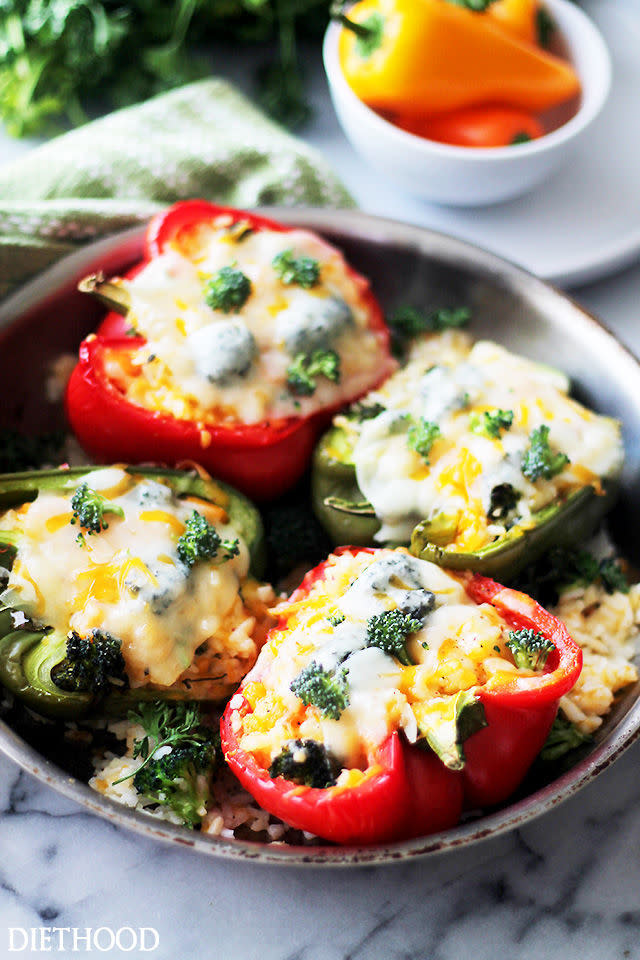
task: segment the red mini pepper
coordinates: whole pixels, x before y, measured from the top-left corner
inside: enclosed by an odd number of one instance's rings
[[[487,807],[505,801],[518,786],[543,745],[555,717],[559,699],[573,687],[581,670],[582,653],[560,622],[529,597],[478,575],[465,579],[466,592],[476,603],[491,603],[514,629],[531,628],[555,644],[542,671],[533,675],[512,674],[476,688],[477,697],[483,704],[487,726],[470,736],[464,743],[465,763],[461,770],[449,769],[428,747],[411,744],[396,730],[369,757],[364,779],[354,786],[319,788],[301,786],[280,776],[272,778],[254,755],[240,747],[244,719],[252,709],[241,688],[228,705],[221,723],[222,746],[231,770],[262,807],[291,825],[336,843],[363,844],[399,841],[453,827],[459,820],[463,808]],[[308,573],[290,601],[303,601],[317,581],[324,578],[327,561]],[[340,547],[335,554],[367,552],[376,553],[374,548]],[[289,628],[284,617],[269,636]],[[261,675],[260,660],[245,682]]]
[[[307,416],[292,416],[252,423],[187,420],[144,408],[129,401],[110,375],[108,357],[113,350],[132,356],[144,343],[144,339],[126,336],[128,321],[118,314],[108,313],[96,335],[89,336],[80,346],[79,361],[70,378],[66,394],[66,410],[71,425],[84,449],[100,462],[156,462],[173,465],[189,460],[199,463],[208,471],[233,485],[255,499],[263,500],[276,497],[294,484],[308,464],[316,438],[327,425],[339,406],[357,399],[363,390],[333,406],[323,408]],[[127,275],[132,276],[170,245],[188,253],[199,232],[221,217],[228,216],[256,231],[267,230],[285,233],[293,229],[255,214],[215,205],[201,199],[176,204],[150,221],[145,240],[145,259]],[[384,358],[369,389],[379,384],[393,369],[388,332],[381,309],[366,279],[346,265],[347,272],[355,282],[360,300],[368,315],[368,329],[374,333]]]

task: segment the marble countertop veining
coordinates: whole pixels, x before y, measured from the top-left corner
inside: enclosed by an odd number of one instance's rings
[[[511,960],[636,960],[640,955],[640,781],[637,775],[640,744],[635,745],[594,783],[550,813],[520,829],[463,850],[413,863],[375,867],[314,869],[264,866],[213,860],[129,834],[85,813],[5,760],[0,761],[0,957],[8,957],[8,927],[112,928],[147,926],[157,931],[159,946],[147,954],[155,960],[199,960],[205,958],[280,960],[491,960],[503,956]],[[108,957],[146,956],[113,949]],[[93,957],[97,951],[56,954]]]
[[[640,742],[586,788],[544,816],[516,830],[465,849],[410,863],[340,869],[272,866],[217,860],[129,833],[85,811],[0,756],[0,958],[53,956],[83,958],[151,957],[160,960],[414,960],[640,960]],[[366,211],[423,223],[425,208],[360,168],[336,123],[317,64],[313,81],[317,114],[307,138],[322,150]],[[640,328],[634,319],[640,298],[640,263],[619,274],[572,292],[573,297],[604,320],[628,346],[640,353]],[[126,949],[133,942],[123,934],[122,949],[108,949],[109,930],[156,931],[141,945],[155,949]],[[14,929],[45,931],[45,939],[23,949],[24,937]],[[87,930],[107,929],[96,942],[86,941]],[[69,949],[74,930],[78,949]]]

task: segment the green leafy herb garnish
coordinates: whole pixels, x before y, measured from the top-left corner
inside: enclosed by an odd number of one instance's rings
[[[128,721],[142,725],[145,735],[133,742],[133,758],[143,761],[134,773],[116,780],[114,785],[133,778],[134,787],[139,794],[171,808],[185,825],[192,828],[198,826],[202,819],[210,796],[209,782],[214,771],[223,761],[218,734],[202,724],[199,706],[195,703],[153,701],[140,703],[136,710],[128,712]]]
[[[13,137],[53,131],[55,120],[78,125],[88,120],[86,105],[99,97],[107,109],[127,105],[211,74],[211,62],[204,52],[212,41],[237,51],[240,45],[274,43],[274,57],[256,82],[262,106],[280,121],[297,126],[308,118],[311,111],[305,95],[303,74],[296,49],[297,32],[319,38],[326,27],[327,0],[209,0],[208,4],[193,0],[130,0],[7,0],[2,7],[0,38],[0,116]]]

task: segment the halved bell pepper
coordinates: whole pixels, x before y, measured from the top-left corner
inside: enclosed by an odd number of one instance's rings
[[[476,604],[491,604],[514,630],[530,630],[541,636],[550,651],[542,670],[497,672],[486,683],[470,688],[451,698],[452,714],[435,723],[438,702],[424,701],[426,722],[433,737],[428,737],[419,724],[419,742],[409,743],[402,732],[395,730],[368,755],[364,776],[323,787],[305,786],[279,775],[273,776],[254,753],[242,748],[244,726],[256,706],[256,689],[268,682],[268,666],[278,655],[279,636],[289,630],[289,616],[294,618],[317,582],[326,578],[327,560],[311,571],[291,597],[292,610],[281,617],[256,665],[228,705],[221,723],[223,751],[233,772],[261,806],[294,827],[311,832],[331,842],[355,844],[390,842],[420,836],[450,827],[458,822],[463,808],[488,807],[505,801],[516,789],[544,743],[554,719],[560,698],[572,688],[581,670],[582,652],[569,636],[563,624],[527,596],[478,575],[464,577],[465,590]],[[339,556],[369,553],[376,557],[383,552],[368,548],[345,547],[335,552]],[[451,730],[450,750],[431,752],[430,743],[445,740]],[[316,598],[311,604],[317,617],[323,615]],[[475,712],[475,721],[467,722],[469,709]]]
[[[421,115],[434,114],[482,103],[499,103],[534,112],[544,111],[574,98],[581,92],[579,79],[570,64],[531,42],[529,29],[521,25],[511,28],[512,11],[503,8],[498,16],[491,14],[492,4],[484,12],[443,0],[362,0],[349,9],[348,16],[338,15],[345,26],[338,39],[339,57],[344,76],[358,98],[374,109],[392,115],[399,113]]]
[[[615,500],[617,483],[613,478],[602,482],[602,490],[597,493],[593,486],[585,486],[539,510],[526,524],[512,526],[501,538],[473,552],[462,552],[446,549],[453,532],[443,525],[437,529],[432,521],[423,520],[414,528],[409,546],[413,554],[447,568],[458,570],[471,570],[509,581],[525,566],[555,545],[570,545],[583,542],[592,534]],[[353,458],[353,447],[348,433],[341,426],[333,426],[321,439],[314,452],[312,474],[312,499],[314,511],[334,543],[371,544],[380,527],[380,522],[358,486]]]
[[[52,632],[47,626],[24,621],[24,616],[15,616],[19,609],[0,607],[0,683],[29,707],[47,716],[69,718],[79,717],[90,711],[99,700],[94,694],[65,690],[53,683],[51,670],[65,659],[67,638],[64,632]],[[265,558],[265,546],[261,519],[257,509],[240,493],[201,472],[146,468],[124,468],[134,476],[160,480],[169,486],[177,497],[192,497],[210,502],[222,508],[247,547],[251,558],[251,574],[257,577],[263,573]],[[96,468],[76,467],[0,475],[0,510],[7,510],[35,500],[40,491],[59,492],[76,489],[84,477]],[[186,685],[181,689],[176,686],[163,691],[157,688],[113,689],[100,702],[101,709],[121,715],[143,699],[174,698],[184,699],[194,695]],[[0,565],[10,570],[16,551],[16,542],[9,531],[3,531],[0,517]]]
[[[477,603],[490,603],[515,630],[534,630],[554,645],[542,673],[532,677],[524,677],[514,674],[500,682],[485,685],[477,694],[484,708],[487,726],[477,731],[463,744],[466,762],[462,772],[466,805],[483,807],[501,803],[517,788],[545,742],[556,715],[559,699],[571,690],[579,677],[582,667],[582,651],[570,636],[564,624],[527,595],[502,585],[487,577],[476,575],[466,581],[467,594]]]
[[[69,380],[65,401],[68,419],[83,448],[100,462],[152,462],[178,466],[185,461],[196,462],[256,500],[273,499],[295,484],[308,465],[316,439],[340,404],[320,408],[308,416],[290,416],[246,423],[210,416],[201,421],[182,419],[165,412],[151,410],[130,401],[114,381],[109,370],[109,356],[115,354],[126,362],[146,341],[127,335],[127,291],[95,281],[84,285],[108,303],[113,310],[104,319],[96,335],[90,335],[80,346],[79,361]],[[152,220],[147,230],[144,262],[127,274],[132,277],[147,263],[171,247],[187,255],[202,230],[226,215],[241,227],[254,231],[268,230],[285,233],[292,229],[249,212],[222,207],[200,200],[178,203]],[[367,312],[369,331],[373,333],[383,358],[373,378],[379,384],[394,367],[389,348],[389,336],[380,307],[366,279],[345,264],[358,292],[359,302]]]
[[[335,843],[356,845],[398,841],[447,829],[458,823],[462,810],[462,785],[459,777],[443,765],[436,756],[402,742],[398,733],[393,733],[370,758],[365,778],[355,787],[305,788],[282,777],[271,778],[267,769],[261,766],[252,754],[240,748],[232,717],[242,717],[249,707],[245,700],[242,706],[224,714],[221,725],[221,737],[225,758],[237,778],[263,808],[295,828],[309,832]]]

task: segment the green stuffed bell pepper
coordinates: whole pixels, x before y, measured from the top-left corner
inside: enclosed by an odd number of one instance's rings
[[[406,365],[377,390],[335,420],[315,451],[312,479],[314,510],[335,544],[406,544],[415,555],[453,569],[472,570],[507,581],[552,545],[579,543],[589,536],[612,505],[624,455],[618,422],[592,412],[570,397],[568,379],[560,372],[511,353],[499,345],[485,341],[472,344],[464,333],[452,331],[415,342]]]
[[[43,715],[71,718],[81,716],[96,707],[119,713],[143,699],[224,700],[251,666],[270,623],[271,588],[255,579],[263,570],[264,541],[260,514],[246,498],[202,472],[112,466],[49,470],[0,476],[0,541],[5,587],[0,596],[0,682],[18,698]]]

